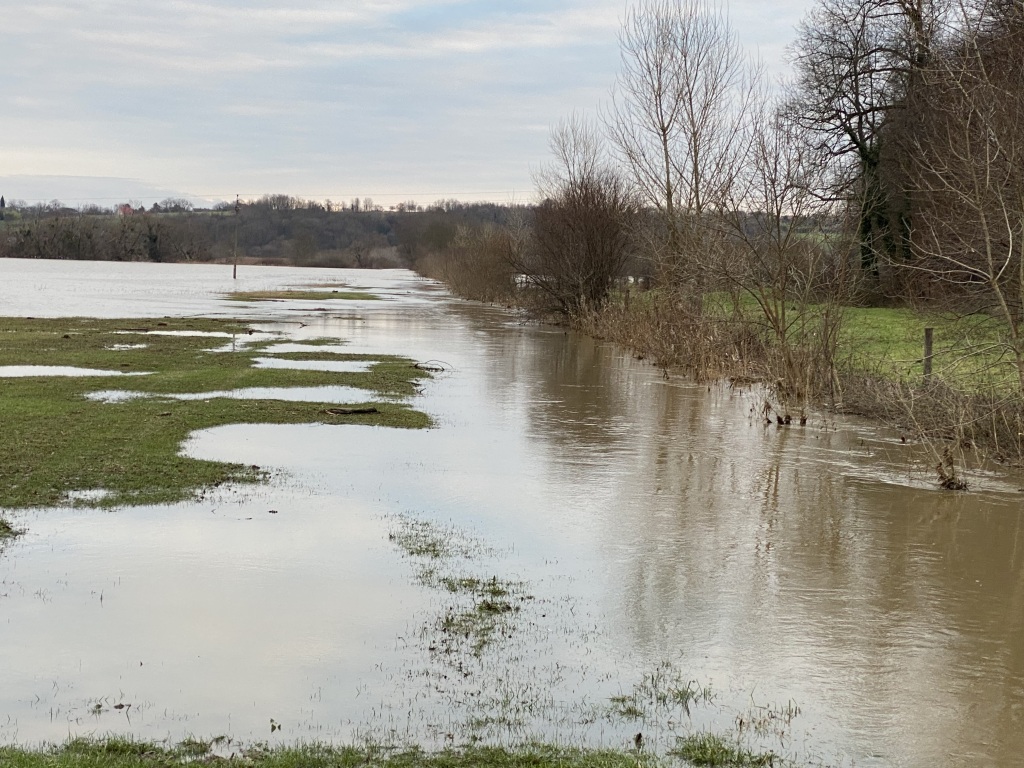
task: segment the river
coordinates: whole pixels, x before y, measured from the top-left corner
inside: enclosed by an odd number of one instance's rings
[[[712,729],[805,762],[863,766],[1015,766],[1024,754],[1024,478],[1011,472],[976,475],[967,494],[934,489],[926,452],[877,424],[818,412],[805,427],[764,425],[758,389],[700,385],[662,372],[609,344],[529,322],[498,308],[460,301],[412,273],[243,267],[233,283],[229,267],[0,260],[0,314],[7,316],[240,316],[292,343],[326,336],[344,341],[348,351],[405,356],[444,367],[411,403],[436,423],[422,432],[351,426],[228,426],[194,434],[183,449],[195,457],[257,464],[275,471],[267,486],[219,489],[194,503],[112,510],[56,508],[8,513],[27,532],[0,552],[0,742],[31,745],[81,735],[129,734],[145,739],[228,736],[226,743],[373,740],[443,746],[468,737],[507,744],[535,737],[572,745],[626,747],[640,730],[654,749],[666,749],[681,735]],[[425,583],[421,562],[394,544],[408,525],[428,525],[450,540],[471,542],[446,568],[516,586],[521,605],[480,653],[438,646],[439,622],[457,599]],[[339,282],[380,295],[383,301],[228,303],[222,293]],[[657,690],[711,692],[683,708],[659,699]],[[643,705],[639,713],[610,712],[627,700]]]

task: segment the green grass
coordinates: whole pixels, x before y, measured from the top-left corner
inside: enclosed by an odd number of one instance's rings
[[[868,374],[892,381],[919,380],[923,375],[924,328],[933,327],[933,374],[954,388],[967,392],[976,392],[988,389],[1009,390],[1018,386],[1018,379],[1008,343],[1009,335],[1006,323],[998,318],[982,313],[965,315],[922,311],[909,308],[869,308],[842,307],[842,325],[837,352],[839,366],[855,372]],[[751,294],[741,294],[737,299],[725,293],[712,293],[704,296],[704,309],[708,316],[730,318],[738,311],[740,316],[755,326],[763,326],[766,318]],[[631,304],[638,309],[649,307],[664,295],[656,290],[632,293]],[[811,319],[824,308],[812,303],[801,307],[788,302],[788,320],[795,320],[801,312]],[[613,300],[621,304],[621,293],[613,295]],[[808,327],[816,331],[813,321]]]
[[[13,538],[21,533],[20,531],[12,526],[10,522],[0,516],[0,540]]]
[[[0,746],[0,764],[6,768],[171,768],[210,761],[246,768],[421,768],[635,768],[639,765],[653,765],[648,759],[639,762],[635,754],[623,751],[573,749],[542,745],[530,745],[516,748],[494,747],[476,747],[430,752],[412,748],[391,749],[373,745],[336,747],[315,745],[281,748],[253,747],[235,750],[235,757],[229,761],[208,757],[212,743],[195,741],[175,746],[121,739],[109,739],[101,741],[75,740],[62,746],[31,750]]]
[[[933,374],[953,386],[968,391],[976,391],[993,387],[1000,389],[1017,385],[1016,372],[1006,345],[1007,335],[1005,324],[993,317],[979,314],[966,316],[920,312],[910,309],[868,308],[846,308],[839,353],[853,369],[876,374],[892,380],[920,378],[923,374],[924,328],[933,327]]]
[[[205,319],[131,320],[66,319],[5,319],[0,326],[0,365],[58,365],[149,374],[139,376],[6,378],[0,405],[0,421],[5,427],[5,438],[0,448],[0,508],[21,508],[65,504],[71,491],[102,489],[107,492],[100,505],[169,503],[191,498],[202,489],[230,482],[250,483],[264,480],[267,474],[257,467],[196,460],[178,455],[180,446],[192,431],[228,424],[342,423],[414,428],[429,426],[428,416],[403,405],[380,401],[381,397],[414,394],[417,380],[426,376],[406,359],[379,357],[367,372],[348,373],[255,368],[253,362],[273,341],[242,344],[249,339],[248,329],[240,322]],[[374,403],[379,413],[347,416],[326,415],[325,409],[340,403],[313,403],[219,398],[181,401],[160,396],[255,387],[305,387],[322,385],[352,386],[366,391],[356,402]],[[122,390],[146,393],[150,396],[109,404],[85,398],[89,391]],[[233,333],[232,337],[149,335],[146,330]],[[211,351],[230,345],[234,351]],[[142,348],[113,348],[145,344]]]
[[[379,300],[379,297],[371,293],[363,291],[347,291],[335,289],[325,290],[304,289],[298,290],[239,291],[228,294],[227,298],[237,301],[268,301],[291,300],[315,301],[338,300]]]
[[[1000,389],[1017,385],[1016,373],[1006,347],[1007,331],[1005,323],[986,314],[959,315],[902,308],[843,307],[837,357],[839,364],[853,371],[875,375],[890,380],[920,380],[923,376],[924,332],[926,327],[933,327],[933,374],[955,387],[967,391],[977,391],[993,387]],[[744,296],[740,303],[741,311],[754,322],[760,322],[760,309],[750,296]],[[729,311],[722,297],[711,296],[708,300],[722,313]],[[823,308],[810,303],[799,310],[811,317]],[[791,309],[791,319],[799,309],[795,304]]]
[[[722,736],[710,733],[698,733],[681,739],[671,754],[687,761],[694,766],[739,767],[779,766],[783,764],[780,756],[773,752],[756,752],[749,750]]]

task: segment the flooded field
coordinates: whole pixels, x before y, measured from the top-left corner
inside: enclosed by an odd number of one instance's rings
[[[223,266],[2,261],[0,265],[0,313],[7,316],[163,317],[196,314],[247,318],[289,351],[326,338],[349,353],[404,356],[442,368],[409,403],[434,419],[426,431],[337,425],[226,426],[193,434],[183,449],[194,457],[257,465],[271,471],[269,485],[217,488],[195,503],[102,510],[78,507],[4,512],[26,534],[0,547],[0,743],[33,744],[81,735],[129,734],[148,739],[225,736],[230,743],[363,740],[443,746],[476,740],[507,744],[535,738],[571,745],[632,747],[638,731],[652,750],[664,752],[684,736],[709,731],[810,764],[873,766],[1014,766],[1024,752],[1024,476],[995,473],[972,478],[976,491],[954,494],[933,489],[927,454],[870,423],[818,413],[805,427],[764,426],[759,392],[669,378],[611,346],[455,299],[410,273],[242,268],[237,282]],[[341,284],[384,300],[227,302],[223,293]],[[115,406],[110,378],[94,377],[95,398]],[[237,390],[207,394],[235,398],[307,395]]]

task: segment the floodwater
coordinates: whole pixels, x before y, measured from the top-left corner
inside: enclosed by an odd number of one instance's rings
[[[131,373],[114,370],[91,369],[69,366],[52,366],[16,365],[14,366],[0,366],[0,378],[46,376],[64,376],[69,377],[90,376],[132,376],[145,375],[144,371]]]
[[[6,315],[243,315],[288,345],[330,336],[354,353],[399,354],[445,367],[409,403],[431,415],[436,426],[422,432],[333,425],[223,427],[194,434],[184,449],[195,457],[257,464],[274,472],[268,486],[217,489],[196,503],[102,511],[80,508],[7,512],[28,534],[6,545],[0,559],[0,742],[30,744],[81,735],[128,734],[150,739],[227,736],[240,742],[371,739],[441,745],[476,735],[485,741],[512,742],[535,736],[572,744],[626,747],[638,730],[659,750],[681,735],[712,729],[803,761],[862,766],[1015,766],[1024,754],[1024,479],[1010,472],[978,474],[969,494],[934,490],[927,453],[870,423],[818,413],[805,428],[763,425],[758,391],[672,379],[614,347],[449,297],[437,286],[404,271],[378,272],[241,268],[237,290],[258,290],[343,281],[386,300],[308,304],[228,304],[219,293],[234,289],[229,267],[1,261],[0,312]],[[519,584],[523,605],[480,653],[438,642],[453,598],[416,577],[422,562],[403,553],[392,537],[412,519],[473,542],[471,556],[441,565],[453,573]],[[610,700],[656,679],[712,687],[712,700],[683,709],[650,705],[638,721],[610,714]]]

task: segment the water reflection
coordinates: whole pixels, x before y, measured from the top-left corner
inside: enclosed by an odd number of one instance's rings
[[[792,750],[863,766],[1016,765],[1024,751],[1024,538],[1018,479],[1008,473],[981,478],[978,492],[951,495],[930,488],[927,454],[866,422],[816,417],[805,427],[764,425],[759,391],[671,379],[613,347],[560,329],[523,324],[501,311],[447,299],[436,286],[396,273],[352,278],[397,299],[303,318],[265,315],[264,331],[283,333],[291,345],[326,336],[344,341],[344,352],[441,360],[449,365],[412,404],[431,413],[439,427],[423,432],[320,426],[227,427],[195,435],[187,449],[198,457],[259,464],[282,473],[271,487],[244,496],[227,489],[199,504],[116,512],[45,511],[21,517],[31,532],[0,559],[0,641],[19,665],[0,670],[0,711],[13,717],[0,739],[62,738],[69,732],[116,729],[151,736],[220,733],[262,739],[269,716],[290,724],[283,737],[348,738],[374,716],[398,723],[412,736],[430,738],[429,725],[456,714],[423,676],[415,641],[434,599],[410,582],[408,566],[387,542],[388,516],[408,511],[468,529],[499,551],[484,567],[525,580],[560,611],[534,617],[529,646],[481,665],[508,681],[543,681],[546,694],[563,703],[604,700],[665,660],[717,691],[728,713],[759,703],[796,701],[802,710]],[[89,715],[90,700],[123,694],[141,703],[132,724]],[[617,744],[621,734],[607,724],[586,725],[580,716],[560,725],[563,738]],[[69,644],[66,627],[83,627]]]
[[[675,659],[703,679],[713,679],[736,690],[771,692],[773,700],[797,699],[811,724],[842,745],[839,753],[886,765],[968,764],[980,758],[1011,766],[1024,748],[1024,611],[1020,496],[1012,476],[984,478],[982,493],[948,494],[933,490],[925,473],[929,455],[865,424],[815,420],[805,429],[761,424],[759,392],[662,380],[607,345],[543,330],[532,345],[506,343],[492,360],[495,381],[529,379],[528,433],[535,449],[545,454],[545,474],[575,485],[587,502],[578,515],[578,535],[599,531],[595,572],[602,571],[599,596],[612,644],[652,663],[663,658]]]

